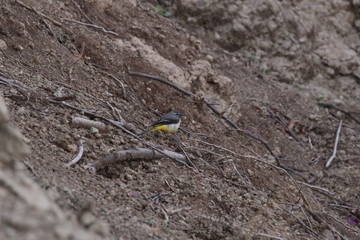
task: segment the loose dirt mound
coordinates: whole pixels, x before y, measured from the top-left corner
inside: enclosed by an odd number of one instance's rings
[[[291,2],[265,1],[178,1],[171,3],[163,1],[155,9],[156,1],[41,1],[29,0],[24,2],[3,0],[0,9],[0,68],[1,88],[10,111],[11,120],[21,131],[33,152],[24,161],[28,174],[65,215],[77,216],[72,225],[96,238],[103,236],[116,239],[266,239],[270,236],[285,239],[355,239],[360,237],[358,221],[359,195],[359,135],[357,75],[358,70],[356,26],[356,15],[350,6],[356,7],[356,1],[320,1],[315,4],[310,1]],[[94,175],[84,167],[114,151],[142,148],[150,145],[187,155],[186,163],[168,159],[123,161],[100,169]],[[153,132],[139,139],[125,132],[139,133],[153,123],[158,117],[172,108],[184,113],[182,130],[172,136]],[[0,225],[6,238],[23,239],[19,232],[43,236],[37,229],[18,224],[3,220]],[[105,122],[106,130],[77,128],[70,123],[75,116]],[[195,94],[192,98],[158,81],[130,75],[130,71],[161,77]],[[344,122],[335,159],[330,169],[324,170],[324,165],[332,151],[336,130],[341,118]],[[63,166],[77,155],[79,139],[84,140],[84,154],[79,163],[69,167]],[[48,236],[80,239],[89,238],[79,234],[59,234],[72,228],[54,231],[51,225]],[[7,199],[7,214],[17,193],[1,194],[1,199]],[[332,14],[334,18],[331,22],[339,28],[318,22]],[[105,118],[123,123],[125,131],[110,124]],[[331,41],[320,41],[324,35],[333,37]],[[347,15],[348,22],[335,21]],[[315,98],[327,99],[319,105]],[[216,115],[208,106],[220,111]],[[58,102],[66,97],[66,104]],[[171,14],[177,18],[164,18]],[[22,216],[18,210],[13,215]],[[336,12],[327,10],[337,7]]]

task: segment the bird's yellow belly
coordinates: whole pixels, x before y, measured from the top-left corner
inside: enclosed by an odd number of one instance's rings
[[[156,126],[151,129],[151,131],[161,131],[167,133],[172,133],[177,131],[180,125],[180,122],[176,124],[162,125]]]

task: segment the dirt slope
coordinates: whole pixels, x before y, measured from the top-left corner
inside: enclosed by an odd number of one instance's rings
[[[357,1],[259,1],[159,1],[63,0],[59,1],[29,0],[24,1],[0,0],[0,83],[7,79],[17,80],[24,84],[1,84],[0,88],[10,112],[11,124],[19,128],[32,152],[22,161],[26,168],[22,170],[34,181],[30,184],[40,186],[48,199],[61,210],[60,227],[66,215],[82,234],[50,225],[47,236],[57,239],[89,239],[89,235],[94,238],[119,239],[269,239],[271,235],[276,239],[360,239],[359,216],[359,153],[360,141],[359,127],[358,48],[360,41],[357,36]],[[148,143],[189,156],[187,161],[182,163],[169,159],[123,161],[92,173],[84,167],[114,151],[147,147]],[[0,194],[8,204],[0,205],[1,216],[13,212],[12,222],[1,219],[0,229],[7,239],[41,238],[44,230],[29,221],[17,222],[22,213],[17,207],[25,202],[11,204],[17,195],[0,179],[0,190],[8,189],[9,194]],[[173,135],[150,133],[140,140],[98,118],[90,117],[86,111],[127,124],[127,130],[138,134],[171,108],[184,113],[181,131]],[[145,78],[130,76],[128,72],[138,72],[161,77],[195,94],[189,97],[165,84]],[[107,126],[105,130],[78,128],[71,124],[73,117],[81,117],[104,122]],[[332,151],[336,130],[341,119],[343,123],[336,158],[329,169],[323,168]],[[70,167],[63,166],[77,155],[79,139],[84,140],[84,154],[80,162]],[[65,102],[82,110],[78,111],[51,102],[54,97],[72,96]],[[222,115],[215,115],[203,102],[205,97]],[[234,130],[221,116],[232,120],[240,129]],[[317,101],[326,99],[327,106],[319,105]]]

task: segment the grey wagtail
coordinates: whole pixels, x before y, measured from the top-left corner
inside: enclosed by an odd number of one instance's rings
[[[171,111],[163,116],[156,122],[151,126],[151,128],[137,135],[140,137],[147,133],[151,131],[161,131],[167,133],[172,133],[177,131],[180,125],[181,121],[180,116],[181,118],[182,114],[178,112],[174,111]]]

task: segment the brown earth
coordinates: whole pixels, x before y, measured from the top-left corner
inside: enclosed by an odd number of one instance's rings
[[[0,78],[20,81],[33,90],[26,89],[21,85],[0,84],[1,90],[10,113],[10,125],[17,127],[24,136],[22,140],[30,146],[32,152],[20,163],[17,155],[6,161],[13,151],[3,150],[7,155],[0,155],[0,201],[0,239],[360,239],[359,215],[360,201],[360,151],[359,108],[360,49],[358,9],[360,4],[358,0],[304,1],[247,0],[239,1],[181,0],[177,1],[75,0],[48,1],[42,0],[0,0]],[[107,118],[128,123],[128,130],[138,134],[163,114],[174,108],[183,113],[182,130],[172,135],[151,132],[140,140],[107,123],[107,130],[77,128],[71,124],[73,116],[102,121],[83,112],[87,110]],[[84,167],[114,151],[146,147],[148,143],[189,156],[185,164],[168,158],[125,161],[101,169],[94,174]],[[127,72],[138,72],[158,76],[194,93],[196,97],[188,97],[171,87],[150,79],[131,76]],[[323,168],[332,151],[339,121],[343,120],[336,157],[328,169]],[[49,98],[69,96],[77,97],[65,102],[84,110],[77,111],[52,103]],[[63,166],[77,155],[79,138],[84,140],[84,155],[78,163],[70,167]],[[204,97],[222,114],[217,116],[203,102]],[[240,128],[235,131],[222,117],[230,119]],[[249,136],[248,132],[267,143],[273,154],[258,140]],[[11,141],[1,134],[1,141]],[[277,157],[282,168],[277,167]]]

